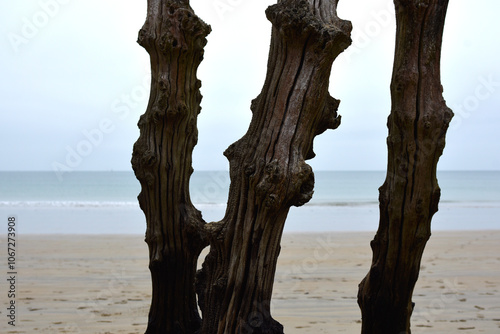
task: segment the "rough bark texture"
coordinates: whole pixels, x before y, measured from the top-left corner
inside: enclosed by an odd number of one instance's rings
[[[386,180],[380,189],[380,220],[378,232],[371,244],[373,252],[371,269],[359,287],[358,300],[362,313],[362,333],[395,334],[410,333],[410,319],[414,305],[411,299],[414,287],[418,277],[423,250],[431,233],[431,220],[438,207],[440,192],[436,177],[436,167],[445,145],[445,134],[453,114],[443,99],[440,78],[440,56],[443,30],[448,0],[395,0],[397,27],[395,59],[391,86],[392,108],[388,121],[388,167]]]
[[[204,235],[204,223],[200,213],[192,205],[189,194],[189,181],[192,171],[191,160],[193,148],[197,141],[197,116],[200,111],[201,95],[199,91],[201,84],[195,74],[203,56],[203,50],[210,27],[194,15],[187,0],[148,0],[148,12],[146,21],[139,34],[139,43],[148,51],[151,61],[151,93],[148,108],[139,121],[140,136],[134,147],[132,159],[133,168],[142,188],[138,199],[147,221],[146,241],[149,247],[150,267],[152,282],[152,298],[147,333],[194,333],[202,324],[197,308],[194,284],[197,260],[201,251],[208,243]]]
[[[340,124],[340,117],[336,112],[339,102],[328,94],[328,85],[332,62],[350,43],[351,24],[336,17],[337,1],[293,0],[284,0],[265,11],[273,27],[267,74],[262,92],[252,103],[253,117],[247,133],[238,141],[230,146],[225,153],[230,163],[231,184],[226,214],[222,221],[206,225],[211,249],[198,276],[199,304],[203,314],[202,334],[256,333],[283,333],[283,327],[270,316],[270,304],[277,259],[280,249],[280,241],[287,214],[291,205],[299,206],[309,201],[313,193],[314,177],[312,170],[305,160],[313,157],[312,145],[314,137],[329,128],[334,129]]]

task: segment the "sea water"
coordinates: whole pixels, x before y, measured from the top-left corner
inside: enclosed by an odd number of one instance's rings
[[[140,191],[140,185],[132,172],[73,172],[60,175],[50,172],[0,172],[0,214],[4,217],[15,215],[22,233],[144,233],[146,227],[144,216],[138,206],[137,197]],[[315,176],[315,192],[312,200],[304,206],[291,209],[285,227],[285,232],[352,231],[376,231],[378,224],[378,189],[384,181],[385,171],[316,171]],[[442,192],[439,212],[433,217],[433,230],[459,230],[500,229],[500,172],[486,172],[440,171],[437,176]],[[192,201],[201,212],[207,222],[220,220],[224,215],[230,181],[228,171],[200,171],[191,176],[190,189]]]

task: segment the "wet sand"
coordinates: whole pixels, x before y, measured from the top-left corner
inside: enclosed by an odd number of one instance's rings
[[[6,309],[8,301],[6,278],[1,283],[2,303],[0,328],[2,333],[94,333],[127,334],[144,333],[151,294],[149,276],[147,246],[140,235],[22,235],[18,237],[17,250],[18,273],[16,279],[16,327],[7,325]],[[369,245],[373,232],[337,233],[284,234],[276,278],[272,311],[273,316],[285,326],[285,333],[360,333],[360,312],[356,302],[357,286],[369,269],[371,254]],[[450,232],[434,232],[427,246],[413,300],[416,304],[412,324],[412,333],[500,333],[500,231],[482,231]]]

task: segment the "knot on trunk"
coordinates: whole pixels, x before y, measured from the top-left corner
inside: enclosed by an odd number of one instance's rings
[[[143,27],[139,32],[138,39],[138,43],[145,48],[148,52],[154,50],[154,45],[157,45],[164,54],[168,54],[174,51],[182,52],[193,51],[203,53],[203,49],[207,42],[206,37],[211,31],[211,27],[198,17],[189,5],[189,4],[176,1],[165,1],[158,10],[162,10],[161,20],[155,21],[150,15]]]
[[[332,129],[333,130],[339,127],[341,123],[341,116],[337,112],[340,102],[341,101],[334,98],[328,94],[326,98],[325,107],[324,107],[318,123],[314,131],[314,135],[320,135],[328,129]],[[316,155],[313,149],[313,143],[314,137],[313,137],[309,146],[309,148],[305,158],[307,160],[314,158]]]
[[[337,17],[334,12],[329,13],[328,22],[326,22],[315,13],[315,9],[305,0],[284,0],[267,8],[266,13],[267,18],[285,39],[293,40],[308,38],[316,45],[318,52],[332,53],[332,60],[351,44],[350,34],[352,27],[350,22],[341,20]]]
[[[259,183],[257,184],[256,189],[257,196],[261,198],[265,206],[269,208],[279,208],[283,202],[285,194],[282,193],[283,186],[286,176],[280,165],[279,161],[275,159],[265,165],[264,169],[263,174]]]
[[[244,136],[238,140],[230,145],[228,147],[222,154],[229,160],[230,164],[235,163],[239,163],[242,161],[246,161],[244,165],[247,166],[253,166],[253,172],[255,172],[255,163],[253,160],[253,153],[256,146],[255,142],[256,138],[252,138],[248,136]]]
[[[290,192],[294,194],[291,204],[298,207],[303,205],[310,201],[313,195],[314,191],[315,178],[311,166],[303,161],[301,161],[296,168],[293,173],[290,184],[292,188]]]
[[[257,185],[256,190],[258,196],[262,199],[265,206],[272,209],[278,209],[284,205],[288,206],[301,206],[310,201],[314,192],[314,174],[311,167],[303,161],[298,162],[289,173],[282,169],[278,160],[273,160],[264,167],[264,171],[260,181]]]
[[[150,110],[141,116],[137,127],[142,128],[148,124],[151,123],[162,125],[164,122],[178,120],[188,115],[189,114],[189,110],[186,104],[182,102],[173,104],[168,104],[166,95],[159,94],[157,98],[157,103],[153,104]]]
[[[139,181],[143,181],[150,186],[154,183],[154,177],[153,172],[157,167],[159,163],[156,153],[150,149],[147,145],[144,140],[138,140],[134,145],[131,163],[134,171]]]
[[[326,99],[325,106],[319,123],[316,129],[316,135],[322,134],[324,132],[328,129],[332,129],[333,130],[339,127],[341,123],[341,116],[337,112],[341,100],[338,100],[329,95],[328,95]]]
[[[240,156],[239,151],[237,145],[238,142],[236,142],[232,144],[223,152],[223,154],[230,162]],[[241,138],[240,141],[242,140]]]
[[[307,28],[311,29],[313,25],[317,23],[314,16],[311,12],[309,5],[306,0],[285,0],[267,8],[266,15],[269,21],[281,32],[287,35],[291,33],[299,33]]]
[[[194,207],[191,203],[187,203],[183,205],[186,210],[185,216],[187,217],[185,223],[183,233],[187,236],[186,239],[189,240],[190,250],[192,250],[195,254],[199,254],[209,243],[208,236],[205,229],[206,222],[204,220],[201,212]]]

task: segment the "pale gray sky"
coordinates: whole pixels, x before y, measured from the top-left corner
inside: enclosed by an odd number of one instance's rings
[[[149,91],[149,56],[136,42],[137,34],[145,19],[147,0],[25,0],[21,1],[3,1],[0,5],[0,113],[0,170],[130,170],[130,158],[133,144],[138,136],[137,121],[146,108]],[[316,170],[383,170],[386,166],[386,119],[390,109],[389,87],[394,49],[395,23],[392,0],[340,0],[338,13],[341,18],[351,20],[354,26],[352,46],[336,60],[333,67],[330,93],[342,101],[338,112],[343,116],[341,126],[318,137],[315,142],[317,157],[309,162]],[[500,2],[496,0],[451,0],[445,28],[442,61],[442,78],[445,99],[456,115],[447,136],[447,146],[439,165],[442,170],[500,170],[500,67],[498,61],[500,53],[498,14],[500,10]],[[194,154],[194,170],[227,169],[228,164],[222,153],[225,148],[244,134],[250,120],[249,102],[260,93],[265,75],[271,24],[265,18],[264,9],[275,1],[263,0],[192,0],[191,4],[199,16],[213,27],[198,75],[203,83],[203,109],[199,119],[199,141]]]

